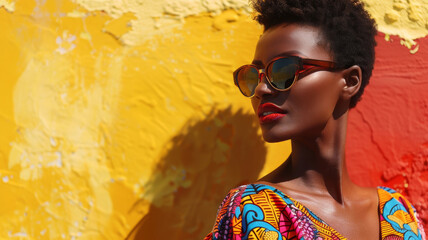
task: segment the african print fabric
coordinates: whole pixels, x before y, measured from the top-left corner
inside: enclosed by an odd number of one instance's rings
[[[235,189],[232,189],[223,201],[219,208],[216,221],[213,230],[204,240],[218,240],[222,239],[231,240],[259,239],[272,240],[310,239],[321,240],[342,240],[347,238],[342,236],[334,229],[308,209],[298,202],[283,193],[274,187],[262,184],[252,184],[241,186]],[[400,194],[391,189],[384,187],[378,187],[381,240],[426,240],[424,231],[422,226],[418,220],[415,208]]]

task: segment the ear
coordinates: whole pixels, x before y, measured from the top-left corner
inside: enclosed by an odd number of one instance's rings
[[[350,100],[359,90],[361,85],[362,74],[362,70],[361,69],[358,65],[354,65],[342,71],[342,76],[345,83],[344,87],[342,89],[341,96],[342,94],[342,99],[346,100]]]

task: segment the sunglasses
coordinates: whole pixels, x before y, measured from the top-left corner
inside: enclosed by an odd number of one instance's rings
[[[265,75],[269,84],[275,89],[279,91],[286,91],[290,89],[301,74],[315,67],[320,70],[336,70],[335,62],[321,60],[309,59],[304,59],[297,56],[283,56],[274,59],[267,64],[265,69],[260,69],[256,66],[252,64],[242,66],[233,72],[234,82],[244,96],[249,97],[254,96],[256,87]],[[314,66],[308,68],[307,66]]]

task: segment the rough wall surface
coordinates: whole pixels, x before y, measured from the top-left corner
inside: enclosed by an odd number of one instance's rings
[[[382,33],[378,39],[378,44],[376,52],[377,58],[372,79],[365,92],[362,100],[354,111],[350,111],[350,117],[347,147],[347,160],[353,179],[363,185],[383,185],[392,187],[409,196],[415,206],[419,211],[426,225],[428,221],[428,195],[426,191],[428,184],[428,81],[428,38],[418,39],[419,51],[414,55],[400,45],[400,38],[392,37],[389,42],[382,41]]]
[[[231,72],[238,66],[250,61],[261,29],[251,19],[246,0],[112,1],[81,0],[69,1],[22,1],[0,0],[0,69],[2,76],[0,83],[0,233],[0,239],[123,239],[129,235],[129,239],[200,239],[212,226],[217,206],[230,187],[257,179],[282,162],[290,152],[289,143],[263,144],[248,101],[237,92],[231,80]],[[427,1],[382,1],[366,0],[368,8],[377,21],[382,34],[378,37],[377,58],[374,75],[357,109],[351,111],[347,158],[353,179],[363,185],[385,185],[396,188],[409,196],[420,212],[424,221],[428,223],[427,189],[428,185],[428,70]]]

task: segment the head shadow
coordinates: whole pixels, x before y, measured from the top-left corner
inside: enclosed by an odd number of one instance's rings
[[[198,121],[190,120],[168,143],[149,181],[144,187],[144,198],[151,202],[148,213],[143,217],[125,239],[136,239],[149,240],[166,239],[170,240],[179,239],[201,239],[210,232],[214,223],[217,209],[222,200],[231,188],[256,180],[265,164],[267,149],[258,130],[258,126],[252,114],[245,113],[241,110],[234,112],[230,108],[223,110],[212,109],[205,119]]]

